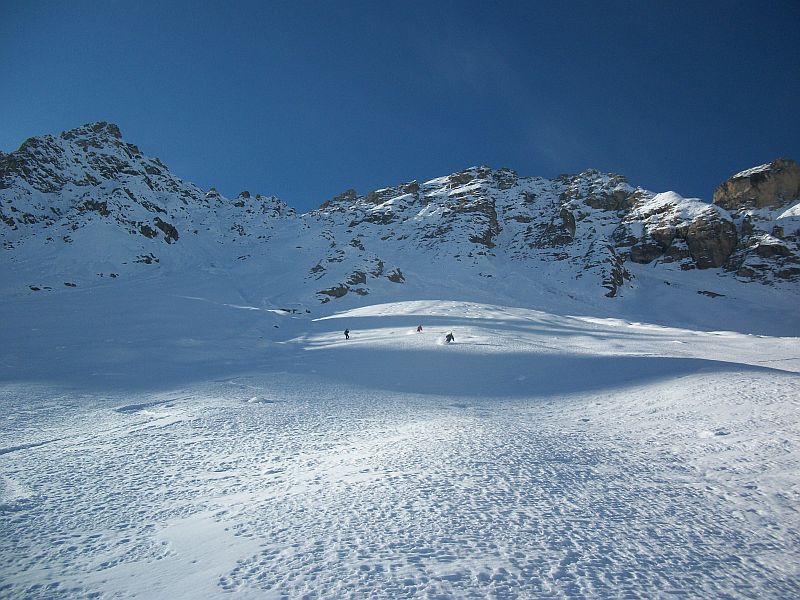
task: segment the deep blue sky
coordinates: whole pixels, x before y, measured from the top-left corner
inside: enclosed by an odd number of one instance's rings
[[[164,161],[180,177],[232,196],[243,190],[277,195],[303,212],[351,186],[362,192],[404,181],[437,177],[476,164],[513,167],[523,175],[553,176],[591,167],[626,174],[633,185],[710,199],[715,185],[736,171],[785,155],[800,161],[800,1],[716,2],[469,2],[357,2],[71,1],[1,0],[0,13],[0,150],[14,151],[26,137],[60,131],[101,119],[118,123],[126,140]]]

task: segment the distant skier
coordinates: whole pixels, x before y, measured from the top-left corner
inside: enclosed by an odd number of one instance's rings
[[[424,330],[423,329],[422,325],[418,325],[417,330],[416,328],[417,333],[420,333]]]
[[[344,333],[346,340],[349,340],[349,333],[350,333],[349,329],[346,329],[344,332]]]
[[[455,341],[455,340],[454,336],[452,332],[449,332],[446,336],[445,340],[448,344]]]

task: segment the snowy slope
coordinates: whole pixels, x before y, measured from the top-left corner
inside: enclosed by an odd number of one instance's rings
[[[144,156],[137,147],[124,141],[116,125],[96,123],[56,135],[30,139],[16,152],[0,157],[0,231],[3,240],[0,292],[13,298],[65,288],[104,286],[111,280],[175,279],[190,271],[205,277],[220,273],[238,281],[259,308],[290,306],[313,310],[332,302],[341,308],[367,303],[425,297],[434,289],[437,296],[460,298],[546,308],[555,302],[584,303],[584,310],[632,311],[642,296],[660,296],[666,283],[687,291],[676,302],[689,302],[697,292],[716,297],[749,297],[767,323],[800,295],[795,201],[764,208],[732,211],[672,192],[657,194],[630,185],[623,176],[592,171],[552,179],[520,176],[512,170],[476,167],[421,183],[412,181],[360,195],[352,189],[322,204],[320,209],[301,215],[276,198],[245,192],[230,200],[213,190],[205,192],[173,175],[158,159]]]
[[[787,598],[798,594],[800,393],[798,339],[664,327],[641,322],[456,301],[431,300],[371,305],[319,318],[253,307],[232,290],[207,286],[190,296],[162,287],[128,289],[123,302],[112,285],[69,295],[34,295],[39,314],[16,302],[2,334],[16,343],[1,350],[4,425],[0,429],[0,519],[3,596],[13,598],[147,597],[184,598],[646,597]],[[455,344],[442,343],[448,330],[455,334]]]
[[[800,595],[800,421],[800,324],[794,267],[796,203],[742,210],[633,187],[621,176],[590,171],[549,180],[481,166],[425,182],[407,182],[362,195],[349,191],[300,216],[277,198],[244,192],[232,200],[182,181],[123,139],[114,125],[97,124],[29,141],[18,152],[0,156],[0,299],[0,410],[0,598],[642,598],[665,597],[791,598]]]

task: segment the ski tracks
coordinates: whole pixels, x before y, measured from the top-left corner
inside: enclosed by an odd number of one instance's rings
[[[0,511],[4,545],[0,552],[5,596],[25,598],[120,597],[156,593],[168,582],[189,597],[215,592],[245,598],[415,598],[556,598],[692,596],[697,597],[791,597],[798,593],[797,515],[772,513],[755,498],[731,494],[737,478],[708,476],[724,466],[724,448],[713,451],[703,444],[748,443],[740,434],[748,418],[721,420],[721,411],[657,418],[673,409],[664,392],[649,388],[650,401],[636,400],[636,394],[507,401],[384,394],[377,400],[367,391],[348,387],[314,386],[314,381],[279,383],[251,378],[244,384],[218,383],[201,390],[183,390],[174,407],[161,396],[106,409],[109,425],[103,437],[88,435],[95,423],[85,423],[85,441],[62,445],[58,454],[41,446],[2,455],[4,474],[25,484],[39,499],[15,511]],[[177,532],[190,541],[192,525],[214,521],[214,539],[203,543],[224,552],[210,564],[198,546],[174,539]],[[736,468],[746,474],[775,456],[770,452]],[[179,583],[197,580],[197,564],[205,564],[207,579],[201,589]],[[191,412],[192,418],[176,419],[156,411]],[[742,385],[709,379],[696,385]],[[699,436],[700,431],[729,431],[728,435]],[[251,402],[255,394],[283,402]],[[693,426],[691,436],[673,428]]]

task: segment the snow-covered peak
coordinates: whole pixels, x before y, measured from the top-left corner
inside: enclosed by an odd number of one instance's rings
[[[67,131],[61,133],[60,138],[70,140],[92,140],[113,139],[122,140],[122,135],[119,127],[115,124],[102,121],[92,123]]]
[[[0,156],[0,230],[7,259],[16,264],[41,265],[35,278],[20,267],[8,285],[40,286],[42,278],[77,279],[76,270],[86,273],[137,273],[162,269],[222,270],[269,284],[269,295],[288,305],[335,301],[355,306],[364,295],[395,300],[442,284],[468,290],[472,298],[490,301],[499,293],[510,303],[526,304],[534,289],[562,293],[592,301],[599,296],[617,297],[634,294],[642,284],[636,277],[637,264],[653,265],[668,278],[688,271],[711,269],[718,275],[751,279],[748,257],[759,252],[769,261],[759,272],[780,274],[756,279],[785,287],[799,278],[788,264],[797,253],[792,244],[779,247],[754,236],[750,245],[740,245],[747,225],[725,208],[671,192],[657,194],[632,186],[624,176],[592,169],[551,179],[521,176],[513,169],[477,165],[440,177],[384,186],[363,195],[349,188],[307,214],[299,215],[278,198],[244,191],[229,199],[213,188],[205,192],[175,176],[159,159],[146,156],[134,145],[126,142],[115,125],[102,122],[26,141],[17,152]],[[776,227],[765,232],[782,241],[796,230],[793,212],[771,215]],[[104,256],[102,265],[95,263],[98,252]]]

